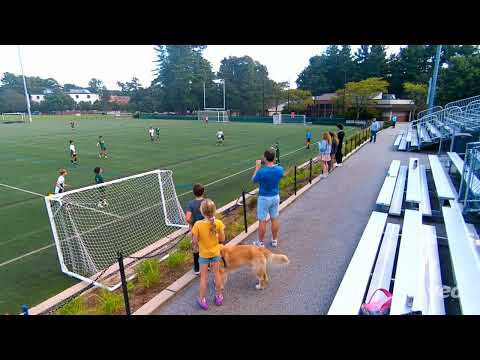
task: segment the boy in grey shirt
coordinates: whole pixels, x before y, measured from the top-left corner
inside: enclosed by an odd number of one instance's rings
[[[195,196],[195,199],[190,201],[187,206],[186,215],[186,219],[190,226],[190,231],[196,221],[203,220],[204,216],[201,214],[200,207],[201,204],[204,199],[203,197],[204,193],[204,186],[200,184],[195,184],[193,187],[193,192]],[[194,272],[197,276],[199,273],[199,249],[196,247],[192,247],[194,264]]]

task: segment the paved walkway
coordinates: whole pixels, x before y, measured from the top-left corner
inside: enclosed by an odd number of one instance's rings
[[[266,290],[255,290],[255,277],[247,270],[240,271],[231,275],[224,291],[225,300],[223,306],[217,308],[213,303],[214,290],[212,279],[210,282],[208,300],[211,305],[208,311],[201,310],[194,301],[198,291],[197,279],[157,310],[156,314],[243,314],[263,315],[268,314],[326,314],[370,216],[391,160],[398,159],[405,165],[409,156],[417,156],[423,164],[429,163],[425,155],[400,152],[393,150],[394,139],[404,125],[382,131],[377,138],[377,143],[366,145],[344,163],[343,168],[337,168],[328,178],[320,181],[280,214],[281,225],[279,246],[274,252],[283,253],[289,256],[291,264],[284,268],[269,268],[270,284]],[[258,234],[254,233],[243,243],[252,243]]]

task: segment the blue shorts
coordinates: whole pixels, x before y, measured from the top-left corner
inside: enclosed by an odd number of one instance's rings
[[[271,219],[275,219],[279,216],[279,212],[280,196],[276,195],[277,196],[268,197],[262,196],[258,196],[257,203],[257,216],[258,220],[265,221],[269,215]]]
[[[204,258],[199,256],[199,260],[198,260],[200,265],[208,265],[216,262],[220,262],[221,261],[221,257],[220,256],[216,256],[211,258]]]

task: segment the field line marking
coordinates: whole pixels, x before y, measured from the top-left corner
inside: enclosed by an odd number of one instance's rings
[[[247,168],[238,172],[216,180],[205,185],[204,187],[210,186],[217,183],[222,181],[240,174],[253,169],[256,167],[254,166]],[[292,151],[286,154],[282,155],[284,157],[290,155],[303,149],[305,149],[305,146],[302,146],[302,147]],[[179,197],[192,193],[192,190],[188,191],[177,196]]]
[[[17,261],[28,256],[32,255],[47,249],[51,247],[55,246],[55,243],[51,243],[53,244],[48,245],[19,256],[15,258],[8,260],[2,263],[0,263],[0,268],[9,264]]]
[[[16,190],[32,194],[37,196],[44,197],[45,197],[45,195],[34,192],[27,190],[11,186],[6,184],[0,183],[0,186],[2,186]]]

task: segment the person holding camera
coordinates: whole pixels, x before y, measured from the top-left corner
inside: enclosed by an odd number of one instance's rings
[[[264,151],[264,160],[256,160],[256,167],[252,177],[253,182],[259,184],[259,190],[257,202],[257,217],[259,221],[258,238],[254,243],[257,247],[264,247],[264,242],[267,224],[267,218],[270,217],[271,223],[272,239],[271,246],[278,247],[279,219],[278,221],[280,200],[279,189],[279,184],[281,179],[284,175],[284,170],[282,166],[275,164],[275,152],[271,149]]]

